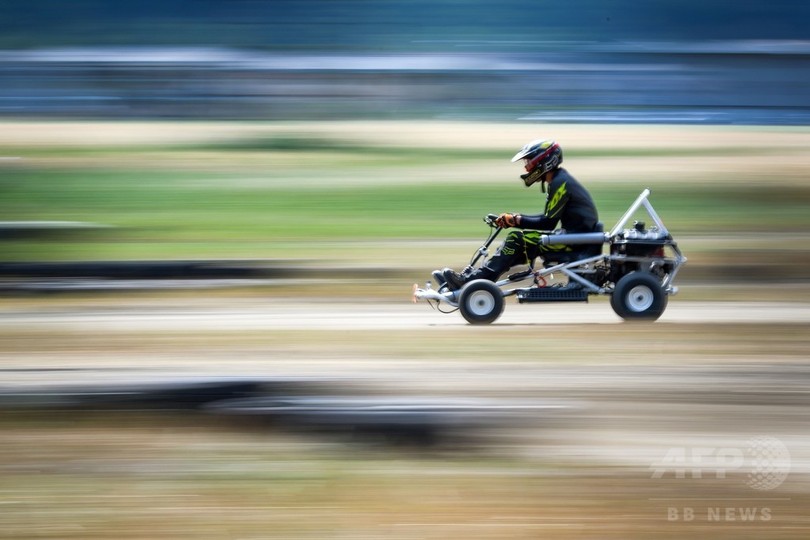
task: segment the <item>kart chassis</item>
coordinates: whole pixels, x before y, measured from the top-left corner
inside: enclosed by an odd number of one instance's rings
[[[665,309],[668,297],[676,294],[678,290],[673,283],[678,271],[687,260],[649,200],[651,190],[645,189],[637,198],[609,232],[569,234],[562,232],[551,232],[541,235],[542,245],[571,245],[575,259],[557,262],[553,253],[547,256],[543,268],[535,269],[531,260],[527,269],[507,276],[499,281],[475,280],[468,283],[460,290],[453,291],[441,284],[438,289],[433,289],[428,281],[423,289],[414,284],[413,301],[425,300],[441,311],[448,312],[460,309],[465,319],[472,324],[486,324],[495,320],[503,310],[503,298],[516,295],[519,302],[587,301],[589,295],[610,295],[613,310],[625,319],[657,319]],[[492,229],[486,241],[477,251],[464,272],[472,272],[480,261],[482,265],[489,255],[489,247],[501,231],[494,222],[496,216],[491,214],[483,219]],[[648,231],[643,223],[635,222],[633,228],[626,228],[628,221],[643,207],[654,224]],[[567,278],[568,284],[548,286],[546,278],[560,273]],[[586,247],[587,255],[576,258],[576,246]],[[530,280],[532,285],[515,286]],[[605,244],[609,246],[608,253],[603,253]],[[449,311],[443,310],[442,306],[453,308]],[[594,253],[593,247],[598,246],[598,254]]]

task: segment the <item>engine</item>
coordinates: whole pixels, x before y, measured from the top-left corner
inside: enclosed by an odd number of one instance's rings
[[[633,229],[626,229],[617,235],[611,243],[611,267],[609,275],[609,281],[616,282],[627,273],[638,270],[646,270],[662,277],[672,272],[674,265],[674,261],[666,257],[666,247],[673,244],[673,239],[668,233],[655,227],[647,229],[644,222],[635,222]]]

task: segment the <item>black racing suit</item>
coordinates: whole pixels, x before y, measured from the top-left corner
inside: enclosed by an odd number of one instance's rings
[[[553,253],[573,251],[568,245],[552,245],[544,246],[540,244],[541,231],[552,231],[559,222],[566,233],[585,233],[597,231],[598,213],[592,198],[584,186],[564,169],[559,167],[554,173],[553,179],[549,182],[545,211],[541,214],[521,216],[519,229],[511,231],[495,255],[469,279],[481,278],[495,280],[512,266],[531,263],[538,255],[547,260]]]
[[[519,227],[524,229],[550,231],[554,229],[558,221],[567,233],[581,233],[594,232],[598,219],[598,213],[592,198],[583,185],[572,176],[564,168],[558,168],[548,186],[548,195],[544,213],[530,216],[522,215]]]

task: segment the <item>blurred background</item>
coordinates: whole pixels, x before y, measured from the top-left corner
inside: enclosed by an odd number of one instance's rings
[[[720,1],[650,2],[577,0],[569,3],[412,1],[384,0],[373,2],[216,0],[147,2],[123,6],[100,0],[31,3],[3,1],[0,112],[6,115],[113,118],[163,118],[279,120],[369,118],[428,118],[524,120],[804,125],[808,117],[808,82],[807,7],[800,2],[781,0],[768,5]]]
[[[745,229],[760,243],[754,260],[744,261],[728,241],[706,247],[705,235],[693,245],[691,273],[723,252],[749,280],[751,263],[784,264],[794,278],[807,261],[802,254],[774,259],[769,250],[806,246],[804,238],[783,235],[807,230],[807,125],[810,112],[808,8],[799,2],[747,5],[731,2],[576,2],[564,4],[519,2],[277,1],[142,2],[129,7],[87,0],[72,3],[1,1],[0,64],[0,166],[2,170],[3,260],[10,262],[87,260],[347,258],[357,266],[449,264],[470,250],[466,244],[442,263],[430,249],[390,249],[390,240],[467,239],[481,235],[477,216],[505,209],[535,213],[543,203],[522,191],[508,158],[529,139],[553,137],[563,145],[571,171],[589,185],[599,200],[603,221],[613,222],[644,186],[655,187],[663,212],[682,235]],[[437,213],[429,198],[454,201]],[[357,241],[373,243],[364,250],[343,249]]]
[[[0,0],[0,480],[0,538],[617,538],[808,538],[810,443],[807,432],[810,301],[810,5],[804,2],[667,1],[246,0],[40,1]],[[588,187],[608,228],[646,186],[652,202],[689,259],[667,313],[654,325],[619,324],[603,297],[577,307],[508,305],[503,319],[489,328],[469,327],[459,317],[408,304],[412,285],[442,266],[463,267],[488,232],[479,218],[492,211],[541,212],[545,195],[523,187],[511,157],[526,141],[553,137],[565,150],[565,167]]]

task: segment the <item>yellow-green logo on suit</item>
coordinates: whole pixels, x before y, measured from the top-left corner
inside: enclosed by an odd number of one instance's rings
[[[550,214],[554,207],[558,204],[562,198],[566,193],[566,185],[564,182],[557,190],[554,195],[548,206]]]

